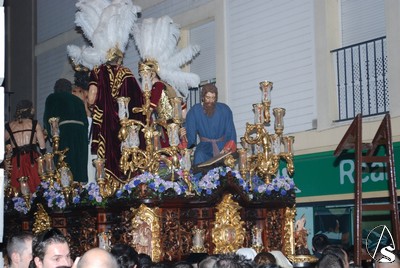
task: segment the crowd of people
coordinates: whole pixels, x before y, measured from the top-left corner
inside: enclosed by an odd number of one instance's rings
[[[316,235],[313,239],[313,252],[319,261],[315,263],[292,264],[280,251],[275,250],[257,253],[253,248],[240,248],[235,252],[223,254],[191,253],[186,259],[175,262],[153,262],[150,255],[138,252],[129,244],[114,244],[109,251],[96,247],[87,251],[81,256],[72,256],[70,250],[67,237],[58,229],[52,228],[34,235],[27,233],[23,233],[12,236],[7,243],[7,255],[5,267],[12,268],[66,268],[70,267],[77,268],[280,268],[303,267],[332,268],[346,268],[353,267],[351,255],[342,246],[329,244],[327,237],[322,234]],[[394,261],[390,262],[381,261],[383,256],[378,253],[374,263],[369,263],[366,267],[389,268],[400,267],[400,257],[397,253],[393,253],[395,257]]]

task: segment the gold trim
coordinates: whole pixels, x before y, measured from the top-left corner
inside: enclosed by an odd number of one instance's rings
[[[245,236],[245,232],[244,223],[241,219],[240,214],[240,210],[241,208],[238,203],[232,200],[232,194],[225,194],[220,204],[215,208],[219,211],[216,212],[214,228],[212,230],[212,240],[215,245],[214,255],[215,254],[235,252],[243,246]]]
[[[147,253],[155,263],[161,261],[160,230],[159,208],[150,208],[143,204],[142,203],[138,209],[130,208],[134,215],[132,221],[132,232],[131,230],[132,238],[131,245],[135,248],[138,253]]]

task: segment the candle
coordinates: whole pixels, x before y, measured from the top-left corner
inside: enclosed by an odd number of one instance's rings
[[[272,154],[275,155],[279,155],[281,152],[281,140],[279,135],[273,134],[275,135],[271,135],[271,140]]]
[[[264,122],[264,107],[262,103],[255,103],[257,104],[253,104],[254,112],[254,123],[257,124],[263,124]]]
[[[273,83],[269,81],[263,81],[259,83],[262,91],[262,101],[265,102],[271,102],[271,93],[270,95],[273,85]]]
[[[243,148],[239,148],[241,149],[238,149],[239,159],[239,170],[246,170],[247,168],[247,149]]]
[[[55,156],[51,153],[47,153],[44,155],[46,166],[45,170],[50,174],[53,174],[55,170],[54,162],[53,157]]]
[[[51,127],[51,135],[54,136],[59,136],[59,118],[57,117],[50,117],[48,121]]]
[[[178,146],[180,141],[179,138],[179,125],[175,123],[172,123],[168,125],[167,128],[169,138],[169,142],[171,146]]]
[[[286,110],[283,108],[274,108],[273,110],[273,114],[275,118],[274,129],[275,127],[275,132],[279,135],[283,133],[284,125],[283,119]]]
[[[38,164],[38,174],[40,177],[46,174],[46,166],[44,156],[41,156],[36,159],[36,160]]]
[[[128,147],[133,148],[138,148],[140,143],[138,130],[140,127],[136,125],[132,125],[128,127],[128,133],[127,142],[126,142]]]
[[[173,112],[172,117],[174,122],[176,123],[180,123],[182,120],[182,98],[180,97],[175,97],[170,99],[173,107]]]
[[[294,136],[286,136],[288,137],[283,137],[284,151],[286,153],[293,154],[294,152],[293,146],[294,140]]]
[[[18,179],[18,180],[20,184],[20,189],[23,196],[27,196],[31,194],[30,193],[28,182],[29,177],[24,176],[19,178]]]
[[[120,120],[123,120],[128,118],[129,116],[128,105],[130,101],[130,97],[119,97],[117,98],[118,108],[118,115]]]
[[[72,181],[72,174],[71,170],[67,167],[61,167],[60,169],[61,185],[64,187],[69,187]]]
[[[105,165],[105,159],[101,158],[96,158],[98,159],[94,159],[93,162],[95,169],[95,177],[96,181],[99,180],[104,180],[105,176],[104,163]]]

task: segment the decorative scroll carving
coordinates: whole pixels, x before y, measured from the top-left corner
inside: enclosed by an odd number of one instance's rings
[[[212,231],[212,240],[215,245],[214,254],[234,252],[243,246],[245,235],[244,223],[241,219],[240,214],[240,210],[241,208],[238,203],[232,200],[232,194],[225,194],[222,201],[217,207],[218,212],[216,212],[215,221],[214,227]]]
[[[134,214],[132,210],[123,210],[119,216],[120,217],[116,217],[116,220],[111,229],[110,228],[112,235],[112,244],[123,243],[129,244],[132,239],[132,234],[133,228],[132,223],[134,216]]]
[[[162,247],[164,250],[164,257],[163,255],[164,260],[172,261],[178,259],[179,259],[180,252],[179,231],[179,209],[168,209],[164,210],[163,209],[162,226],[163,231],[162,238],[163,243]]]
[[[283,234],[283,226],[285,219],[284,211],[281,210],[283,209],[278,209],[274,210],[271,210],[267,211],[267,215],[265,219],[265,237],[264,241],[268,241],[265,245],[267,251],[274,250],[281,250],[283,245],[282,240]]]
[[[73,256],[81,256],[82,254],[90,249],[98,246],[97,234],[96,217],[90,214],[86,211],[82,211],[77,217],[68,217],[68,225],[71,227],[67,229],[70,234],[71,243],[70,244],[70,249]],[[84,226],[84,228],[81,227]]]
[[[132,238],[131,245],[135,248],[138,253],[144,253],[150,256],[154,262],[159,262],[161,259],[160,234],[160,229],[159,208],[154,208],[152,209],[143,204],[142,203],[138,209],[132,209],[134,216],[132,222]]]

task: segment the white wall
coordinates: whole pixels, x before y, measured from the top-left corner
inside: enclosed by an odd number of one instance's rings
[[[243,135],[246,122],[253,122],[252,104],[261,101],[261,93],[258,83],[264,80],[272,81],[274,85],[272,92],[271,112],[273,107],[282,107],[286,109],[285,124],[285,133],[291,133],[311,129],[313,120],[316,116],[315,108],[313,42],[313,5],[311,0],[299,1],[282,0],[278,1],[253,0],[253,1],[233,0],[227,2],[228,67],[229,95],[229,102],[234,112],[235,123],[239,135]],[[273,115],[271,122],[273,127]]]

